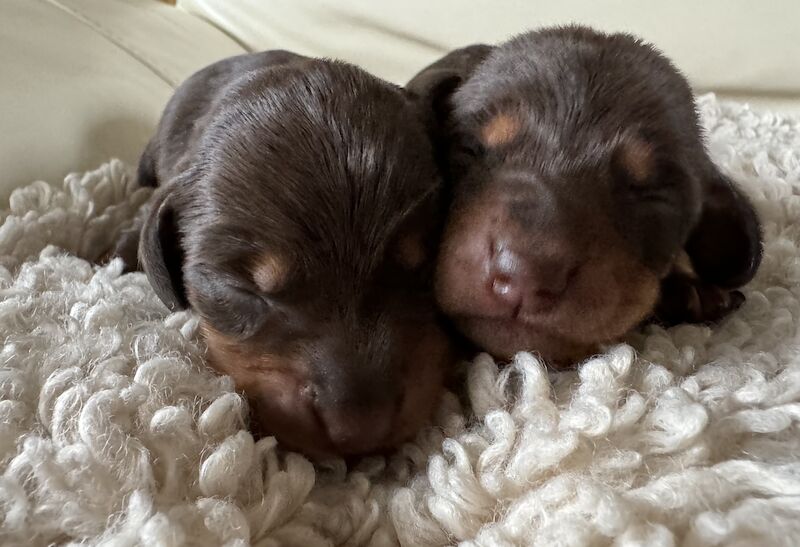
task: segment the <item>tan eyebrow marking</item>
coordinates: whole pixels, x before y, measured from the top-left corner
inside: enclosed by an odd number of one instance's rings
[[[489,147],[496,147],[511,142],[518,134],[521,128],[521,123],[519,119],[506,113],[500,113],[495,116],[481,128],[481,137],[484,144]]]
[[[269,293],[277,291],[286,283],[289,269],[287,262],[273,253],[266,253],[258,257],[252,270],[253,279],[260,290]]]
[[[634,178],[635,182],[642,184],[646,182],[651,176],[655,167],[653,147],[642,139],[637,138],[623,141],[620,146],[619,151],[622,164],[626,171]]]

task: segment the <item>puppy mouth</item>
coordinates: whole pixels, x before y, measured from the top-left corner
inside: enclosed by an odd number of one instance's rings
[[[332,455],[363,455],[381,452],[393,445],[397,434],[396,426],[405,394],[401,394],[393,404],[377,409],[370,408],[359,411],[340,413],[320,403],[313,386],[307,386],[311,394],[311,408],[317,424],[325,439],[320,448]],[[368,435],[363,435],[368,430]]]
[[[577,269],[568,276],[565,288],[561,294],[538,293],[534,296],[523,293],[518,294],[510,305],[504,309],[492,310],[479,310],[457,314],[460,319],[471,321],[491,321],[511,327],[563,338],[570,338],[570,327],[574,327],[574,309],[586,308],[572,301],[579,297],[573,294],[573,287],[576,283]],[[497,291],[496,280],[494,280],[492,290]]]
[[[251,398],[251,404],[255,405],[254,425],[259,435],[274,435],[286,448],[298,451],[316,460],[345,456],[361,456],[382,452],[394,445],[395,427],[398,420],[399,404],[393,405],[385,411],[379,419],[367,419],[370,414],[353,412],[345,418],[337,417],[335,411],[318,402],[315,385],[308,383],[298,390],[297,398],[302,399],[305,417],[295,414],[270,412],[264,413],[260,404],[264,402],[257,396]]]
[[[488,319],[502,319],[525,323],[537,323],[553,319],[562,304],[564,297],[544,294],[536,296],[532,304],[524,294],[519,294],[506,310],[501,310],[495,313],[479,314],[475,315],[476,318],[480,317]],[[497,281],[494,281],[492,289],[496,291],[503,289],[497,286]]]
[[[499,357],[509,358],[518,351],[538,351],[546,358],[566,362],[595,351],[602,344],[616,339],[641,321],[654,304],[657,287],[654,280],[638,283],[632,279],[619,278],[609,271],[599,275],[593,269],[604,269],[603,264],[589,264],[585,275],[578,275],[570,279],[564,292],[554,297],[524,294],[513,301],[513,306],[502,308],[467,305],[449,312],[457,326],[480,347]]]
[[[458,314],[458,320],[465,323],[490,322],[499,328],[516,330],[530,334],[536,334],[568,340],[573,338],[570,327],[570,319],[563,317],[559,310],[564,306],[560,300],[555,300],[544,305],[539,305],[533,310],[525,309],[524,300],[520,300],[509,313],[491,313],[487,314],[477,313]]]
[[[415,324],[412,330],[403,332],[401,346],[405,352],[391,367],[399,371],[397,381],[377,383],[371,375],[365,378],[345,376],[341,386],[326,376],[314,377],[311,363],[300,354],[276,354],[254,349],[220,333],[204,321],[203,330],[209,352],[209,364],[219,373],[230,375],[250,402],[250,426],[257,436],[273,435],[287,448],[301,452],[316,460],[342,456],[353,457],[388,452],[414,436],[431,416],[442,390],[448,365],[456,359],[451,342],[443,330],[433,324],[429,326]]]

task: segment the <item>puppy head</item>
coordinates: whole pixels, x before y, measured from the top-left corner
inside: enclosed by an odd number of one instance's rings
[[[317,457],[363,453],[387,448],[411,437],[428,417],[439,394],[450,357],[447,339],[437,325],[431,285],[437,227],[439,182],[432,151],[414,106],[403,92],[346,64],[312,61],[301,68],[272,69],[247,81],[208,129],[196,165],[162,190],[144,229],[141,251],[143,266],[160,297],[170,306],[191,305],[201,316],[212,366],[233,378],[250,399],[254,426],[264,434],[274,434],[287,446]]]
[[[660,282],[689,238],[688,254],[707,267],[697,273],[714,272],[716,282],[749,280],[759,251],[755,216],[745,200],[719,175],[705,156],[688,88],[668,64],[648,57],[655,54],[649,48],[640,63],[653,62],[655,72],[669,72],[669,85],[639,86],[634,76],[612,75],[610,85],[591,69],[594,59],[581,59],[564,74],[563,67],[573,63],[569,46],[541,43],[522,37],[496,50],[450,98],[450,171],[454,181],[454,197],[438,260],[436,291],[440,306],[475,344],[503,359],[521,350],[535,350],[555,365],[573,363],[629,331],[651,313],[659,296]],[[644,46],[630,40],[611,46],[630,56]],[[581,36],[582,30],[567,40],[585,40],[582,51],[591,51],[598,36]],[[710,227],[726,225],[727,234]],[[731,237],[725,244],[715,240]]]
[[[539,166],[516,161],[507,153],[525,124],[523,116],[501,113],[478,128],[479,154],[462,175],[441,245],[436,276],[437,297],[442,308],[471,339],[490,352],[504,359],[523,349],[534,349],[555,364],[572,362],[595,350],[598,344],[619,337],[650,313],[658,297],[660,279],[668,270],[697,212],[688,198],[698,191],[690,176],[675,178],[672,167],[659,161],[654,148],[637,136],[618,138],[580,162]],[[538,146],[528,134],[519,151]]]

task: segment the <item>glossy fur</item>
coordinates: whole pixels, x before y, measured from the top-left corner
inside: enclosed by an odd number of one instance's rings
[[[233,378],[250,399],[254,429],[275,435],[286,445],[317,457],[366,453],[391,447],[411,436],[427,418],[437,398],[450,357],[449,344],[438,325],[431,286],[434,250],[438,235],[440,179],[419,108],[406,92],[351,65],[275,51],[225,59],[197,73],[177,90],[140,162],[140,183],[159,187],[142,231],[138,257],[159,297],[172,309],[190,306],[201,315],[211,365]],[[120,241],[117,253],[134,264],[135,229]]]
[[[585,27],[573,26],[531,31],[496,47],[478,45],[453,52],[419,73],[407,86],[429,104],[429,120],[436,133],[441,165],[447,177],[452,203],[438,260],[436,290],[441,307],[477,346],[505,359],[522,350],[537,351],[553,364],[571,364],[619,337],[652,316],[665,323],[719,320],[742,302],[740,292],[729,292],[749,281],[762,259],[759,222],[749,202],[717,168],[707,154],[689,86],[675,67],[659,51],[629,35],[600,33]],[[676,270],[675,263],[688,253],[690,270]]]

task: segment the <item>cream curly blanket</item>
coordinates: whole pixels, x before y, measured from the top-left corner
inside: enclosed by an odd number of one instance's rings
[[[390,459],[368,459],[348,473],[341,460],[315,467],[296,454],[285,453],[269,438],[255,442],[245,427],[246,405],[228,380],[206,371],[195,318],[189,313],[167,314],[141,274],[121,275],[119,262],[100,268],[83,258],[95,259],[146,198],[126,167],[114,161],[89,174],[68,176],[60,190],[40,182],[16,191],[0,223],[0,544],[33,546],[57,544],[236,546],[402,545],[648,545],[800,545],[800,126],[800,120],[754,113],[740,105],[721,105],[711,96],[699,100],[713,156],[751,195],[765,223],[766,255],[761,272],[746,291],[747,303],[719,329],[685,325],[668,331],[654,327],[582,365],[577,371],[551,375],[527,353],[503,369],[484,355],[467,367],[465,395],[473,408],[468,412],[451,393],[443,399],[435,423]]]

